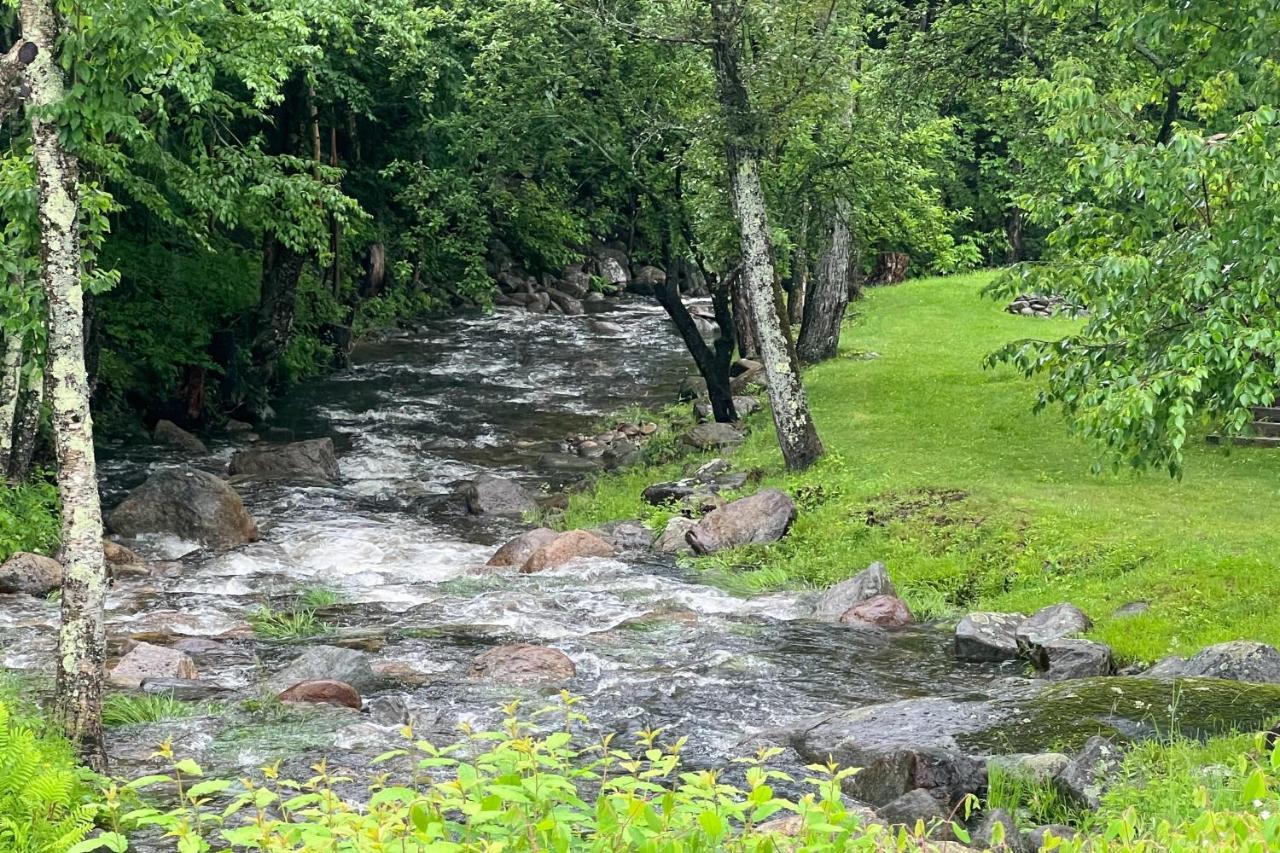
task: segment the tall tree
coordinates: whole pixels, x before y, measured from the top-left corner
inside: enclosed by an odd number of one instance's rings
[[[853,236],[849,220],[851,206],[842,198],[837,200],[831,218],[830,233],[822,252],[817,273],[805,305],[803,322],[797,344],[797,355],[803,362],[816,363],[834,357],[837,353],[841,328],[850,294],[849,284],[851,259],[853,255]]]
[[[753,322],[766,378],[775,428],[784,461],[789,470],[806,469],[825,453],[811,415],[787,325],[775,276],[773,246],[761,174],[764,141],[763,118],[753,107],[743,72],[743,48],[748,0],[709,0],[712,23],[712,48],[718,98],[725,125],[725,151],[731,198],[739,229],[742,257],[741,287]]]
[[[65,95],[63,72],[57,59],[58,19],[52,0],[21,0],[20,13],[23,40],[35,50],[25,70],[33,154],[37,176],[41,271],[48,314],[48,370],[62,518],[62,620],[58,644],[56,714],[68,736],[78,745],[83,758],[96,769],[106,766],[101,717],[105,637],[103,613],[107,582],[102,545],[102,524],[96,473],[88,382],[84,358],[84,294],[81,282],[81,258],[78,158],[62,144],[57,116]]]

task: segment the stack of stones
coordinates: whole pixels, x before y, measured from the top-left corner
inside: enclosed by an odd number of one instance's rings
[[[562,451],[588,459],[623,460],[637,453],[640,449],[658,430],[657,424],[652,422],[641,424],[623,422],[617,424],[611,429],[595,435],[577,434],[568,435],[562,445]]]
[[[1026,294],[1017,297],[1007,308],[1008,313],[1025,316],[1050,317],[1060,313],[1065,313],[1075,316],[1083,315],[1086,311],[1080,306],[1074,305],[1063,297],[1050,295]]]

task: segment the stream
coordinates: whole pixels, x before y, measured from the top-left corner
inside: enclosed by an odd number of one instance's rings
[[[908,697],[967,695],[1001,675],[996,667],[955,662],[949,633],[926,626],[890,632],[859,630],[807,621],[812,592],[740,598],[700,582],[697,571],[665,557],[587,560],[535,575],[478,571],[499,544],[525,528],[517,520],[468,517],[456,496],[460,483],[487,471],[519,479],[532,488],[556,488],[562,482],[537,462],[569,433],[583,431],[626,406],[668,404],[691,365],[675,332],[656,305],[625,301],[609,314],[573,319],[542,317],[514,309],[441,320],[358,347],[350,369],[300,387],[279,403],[277,423],[298,439],[333,437],[343,474],[338,485],[236,484],[263,534],[260,541],[220,555],[165,537],[128,543],[157,564],[150,576],[118,579],[110,593],[108,619],[113,652],[130,636],[159,636],[190,651],[202,680],[225,691],[220,710],[186,719],[111,728],[108,747],[118,772],[127,775],[150,769],[153,746],[171,737],[178,752],[228,772],[248,770],[275,758],[309,764],[322,755],[353,769],[397,742],[404,716],[443,741],[461,720],[483,728],[501,721],[500,703],[518,696],[533,708],[557,695],[482,684],[467,677],[472,658],[493,645],[516,642],[550,645],[567,653],[578,669],[571,686],[595,729],[625,733],[659,725],[689,736],[689,762],[720,762],[755,749],[743,744],[755,734],[815,713]],[[301,591],[317,585],[338,593],[339,603],[318,612],[336,635],[319,640],[362,648],[392,676],[388,688],[366,696],[369,714],[310,705],[272,713],[243,701],[265,677],[301,652],[299,644],[253,638],[244,623],[258,606],[287,607]],[[23,598],[0,615],[0,640],[5,667],[51,672],[57,603]],[[111,506],[155,468],[184,461],[174,450],[147,445],[103,449],[101,465],[105,506]],[[236,445],[213,442],[212,455],[194,463],[220,474]]]

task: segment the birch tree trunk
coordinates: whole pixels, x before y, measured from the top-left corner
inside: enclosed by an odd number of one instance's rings
[[[760,176],[761,140],[760,117],[752,110],[741,67],[741,31],[743,4],[732,0],[709,0],[715,32],[713,48],[718,98],[727,125],[726,156],[732,204],[739,225],[743,266],[740,283],[755,329],[778,440],[788,470],[806,469],[825,452],[812,420],[795,355],[784,322],[785,312],[775,280],[772,243],[769,231],[766,204]]]
[[[20,392],[23,349],[23,335],[12,333],[6,336],[2,359],[0,359],[0,479],[8,472],[14,442],[16,417]]]
[[[44,396],[44,381],[26,383],[26,387],[22,388],[19,395],[13,435],[13,443],[7,471],[9,479],[20,482],[26,480],[29,474],[36,446]],[[0,470],[0,475],[7,473]]]
[[[64,99],[64,78],[56,59],[57,21],[51,0],[21,0],[20,15],[23,37],[38,51],[27,69],[33,152],[39,187],[38,216],[41,234],[42,281],[45,289],[48,314],[48,376],[61,503],[64,576],[57,667],[56,714],[69,738],[77,743],[83,760],[96,769],[105,768],[101,715],[105,637],[103,614],[106,580],[102,543],[102,525],[97,484],[87,377],[84,359],[84,296],[81,284],[77,158],[62,147],[52,108]]]
[[[802,325],[797,344],[797,355],[802,362],[815,363],[832,358],[837,354],[841,328],[849,297],[849,268],[852,244],[852,236],[849,224],[849,205],[841,199],[833,210],[830,236],[825,246],[820,260],[818,273],[807,301]]]

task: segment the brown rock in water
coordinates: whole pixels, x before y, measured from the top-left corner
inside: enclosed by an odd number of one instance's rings
[[[0,565],[0,593],[24,593],[36,596],[44,596],[61,587],[63,576],[63,567],[57,561],[42,555],[26,552],[16,552]]]
[[[292,686],[277,695],[281,702],[337,705],[359,710],[363,703],[360,695],[356,689],[345,682],[334,680],[316,680],[301,682]]]
[[[732,502],[709,513],[688,534],[688,542],[697,554],[708,555],[731,548],[752,544],[765,544],[782,538],[795,520],[797,512],[795,504],[789,496],[776,489],[766,489],[754,495]]]
[[[505,685],[525,687],[557,686],[571,680],[576,674],[576,668],[572,660],[561,651],[547,647],[525,644],[495,647],[481,654],[473,662],[470,674],[472,678]]]
[[[525,563],[521,569],[523,573],[534,573],[558,567],[576,559],[588,557],[609,557],[615,554],[614,546],[588,531],[574,530],[562,534],[536,550]]]
[[[156,423],[153,433],[153,438],[157,443],[175,447],[191,455],[207,455],[209,451],[204,443],[195,436],[168,420],[161,420]]]
[[[250,448],[236,452],[232,457],[228,472],[234,476],[246,476],[264,480],[283,479],[316,480],[332,482],[339,478],[339,467],[333,442],[329,437],[272,446]]]
[[[104,558],[109,565],[116,566],[145,566],[145,560],[136,552],[108,538],[103,538],[103,544]]]
[[[878,595],[854,605],[840,617],[841,624],[858,625],[872,625],[880,627],[902,627],[913,623],[914,619],[906,603],[892,595]]]
[[[504,544],[485,564],[492,567],[513,567],[523,566],[536,551],[557,539],[560,534],[548,528],[539,528],[523,533]]]
[[[135,489],[108,516],[109,527],[116,533],[130,538],[149,533],[167,533],[186,540],[194,540],[208,547],[222,549],[234,547],[258,539],[258,530],[237,493],[225,482],[212,474],[190,467],[157,470],[140,486]]]
[[[138,643],[110,670],[110,679],[113,684],[126,687],[138,687],[145,679],[174,679],[195,680],[198,674],[194,663],[188,655],[175,649],[144,643]]]

